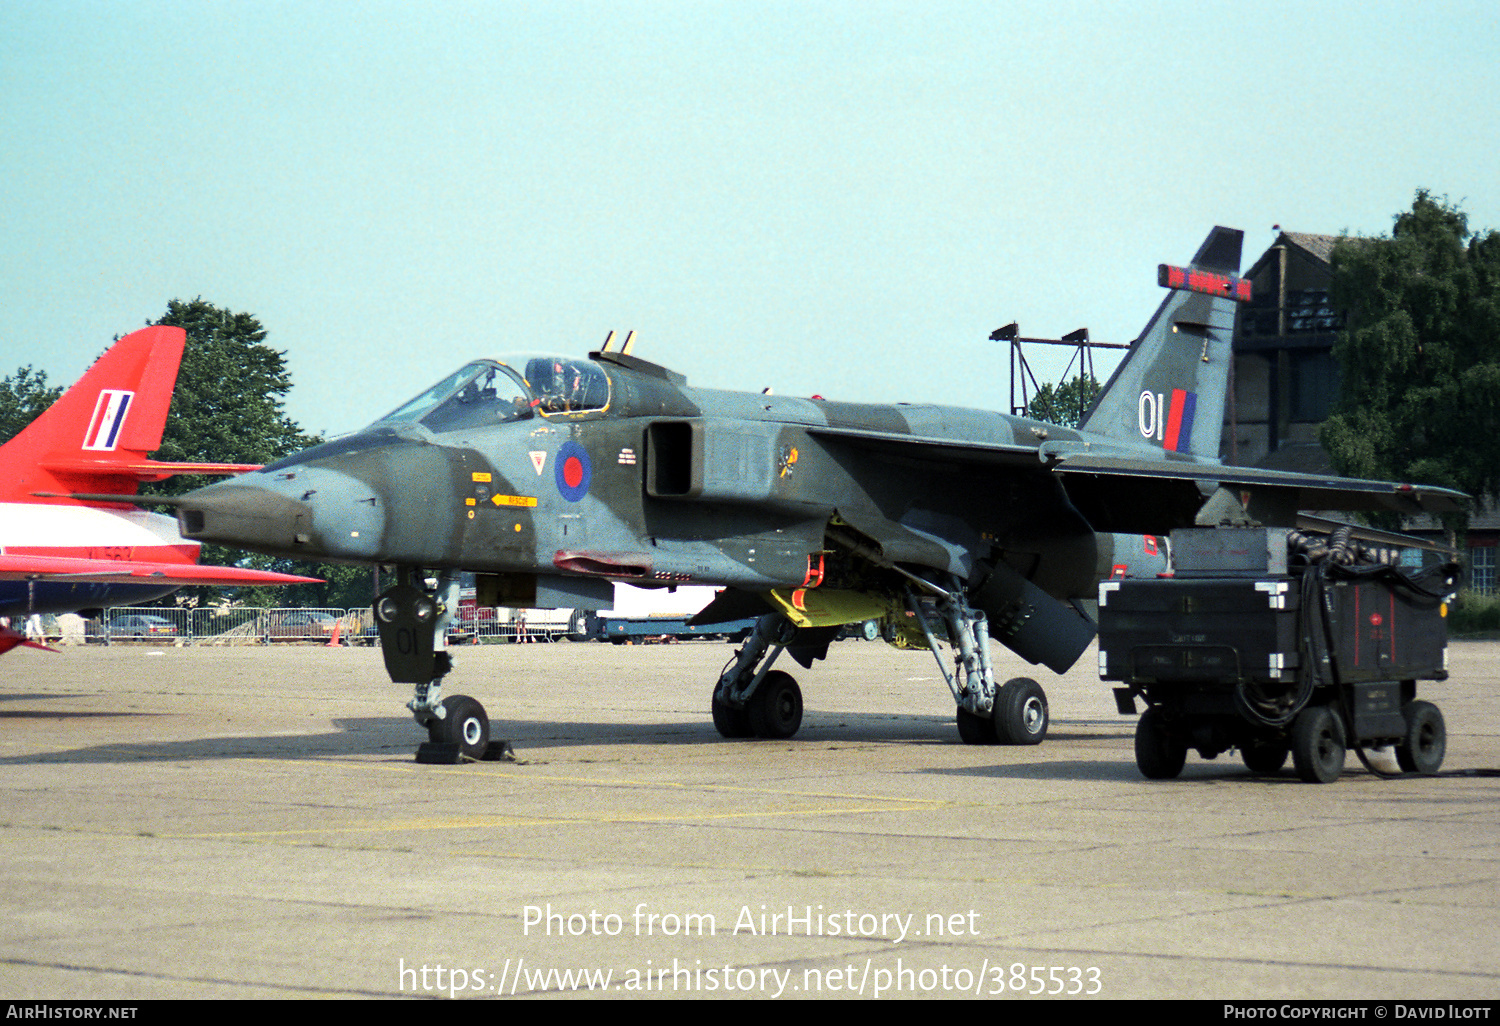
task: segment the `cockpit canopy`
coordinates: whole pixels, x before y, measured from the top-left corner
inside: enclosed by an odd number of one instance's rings
[[[465,365],[375,423],[417,423],[436,433],[481,427],[529,418],[538,412],[544,416],[581,413],[606,408],[610,395],[609,379],[598,366],[586,360],[539,354],[524,354],[493,360],[481,360]]]

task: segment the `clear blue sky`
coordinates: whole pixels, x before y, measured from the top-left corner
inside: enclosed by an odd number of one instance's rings
[[[637,353],[685,372],[693,383],[868,401],[935,401],[1003,409],[1007,402],[1007,351],[985,337],[1013,318],[1028,335],[1057,335],[1086,325],[1101,342],[1132,339],[1159,301],[1154,265],[1187,260],[1214,223],[1246,229],[1246,264],[1273,241],[1272,224],[1304,232],[1383,234],[1420,187],[1459,202],[1476,228],[1500,226],[1500,22],[1489,3],[1271,3],[632,2],[221,2],[6,0],[0,8],[0,375],[28,363],[69,384],[114,337],[162,315],[169,299],[196,297],[259,317],[294,374],[286,410],[306,430],[338,434],[362,425],[470,358],[522,349],[586,353],[612,329],[639,331]]]

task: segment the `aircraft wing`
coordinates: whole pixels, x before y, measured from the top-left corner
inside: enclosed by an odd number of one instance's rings
[[[171,562],[152,562],[12,554],[0,554],[0,580],[61,580],[81,582],[122,583],[135,579],[143,583],[185,586],[205,585],[242,586],[318,583],[320,579],[251,569]]]
[[[1460,510],[1470,499],[1463,493],[1441,487],[1289,472],[1190,460],[1080,451],[1085,443],[1063,438],[1040,446],[839,428],[808,427],[809,435],[885,457],[929,463],[952,463],[992,472],[1002,467],[1056,474],[1075,504],[1096,531],[1135,534],[1165,534],[1175,527],[1191,526],[1199,509],[1216,486],[1240,492],[1253,516],[1265,523],[1295,526],[1298,511],[1388,511],[1406,515],[1433,514]]]
[[[1436,486],[1366,480],[1189,461],[1147,459],[1086,453],[1062,457],[1051,469],[1062,477],[1071,497],[1115,495],[1126,498],[1150,494],[1153,489],[1167,490],[1186,483],[1204,487],[1215,485],[1241,493],[1252,516],[1264,522],[1294,526],[1299,510],[1386,511],[1407,515],[1453,512],[1463,509],[1470,500],[1464,493]],[[1134,530],[1114,524],[1100,524],[1085,510],[1097,530]]]

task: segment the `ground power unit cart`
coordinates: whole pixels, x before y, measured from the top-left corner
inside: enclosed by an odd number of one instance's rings
[[[1416,681],[1446,679],[1446,608],[1456,586],[1458,565],[1447,558],[1421,569],[1400,566],[1398,548],[1361,542],[1348,526],[1323,534],[1286,529],[1221,527],[1180,530],[1172,533],[1172,576],[1149,580],[1118,580],[1101,583],[1099,602],[1099,666],[1102,679],[1121,682],[1114,695],[1121,714],[1135,714],[1137,698],[1146,703],[1135,734],[1136,765],[1147,778],[1170,779],[1181,773],[1189,748],[1208,759],[1235,748],[1253,774],[1279,773],[1289,756],[1304,781],[1329,783],[1340,776],[1348,750],[1393,746],[1398,764],[1405,772],[1434,773],[1442,763],[1446,742],[1445,720],[1436,705],[1416,699]]]

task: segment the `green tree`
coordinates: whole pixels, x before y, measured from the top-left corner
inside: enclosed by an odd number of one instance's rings
[[[0,378],[0,444],[10,440],[61,396],[63,390],[59,387],[47,387],[45,371],[34,371],[31,365],[18,368],[16,375]]]
[[[1026,415],[1031,418],[1069,427],[1078,427],[1100,389],[1100,385],[1092,375],[1081,375],[1057,385],[1044,383],[1028,404]]]
[[[1417,192],[1411,211],[1397,215],[1391,237],[1346,239],[1333,250],[1331,298],[1347,315],[1333,352],[1343,371],[1340,397],[1320,436],[1338,472],[1351,476],[1421,482],[1459,489],[1475,496],[1493,496],[1500,485],[1500,239],[1493,231],[1471,234],[1465,213],[1423,190]],[[1442,517],[1451,540],[1467,528],[1468,512]]]
[[[165,315],[154,324],[182,327],[188,335],[161,447],[153,456],[161,460],[267,464],[321,440],[305,434],[283,411],[283,401],[292,384],[282,353],[265,344],[267,331],[254,316],[213,306],[200,297],[188,302],[172,300]],[[221,565],[239,565],[325,579],[322,584],[236,589],[236,598],[250,605],[366,606],[372,600],[370,569],[291,560],[205,545],[201,561]],[[161,494],[179,494],[209,479],[181,476],[146,489]]]
[[[267,463],[319,441],[305,434],[283,412],[284,397],[291,387],[290,375],[285,366],[284,354],[264,344],[267,333],[255,317],[215,307],[199,298],[186,302],[172,299],[165,315],[153,324],[182,327],[188,335],[162,443],[154,458],[161,460]],[[180,479],[171,490],[183,491]]]

